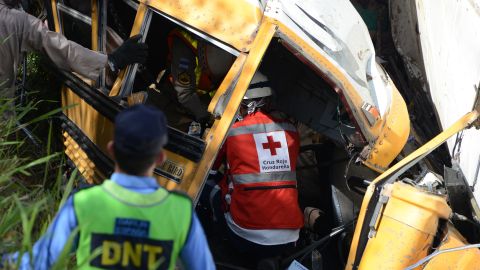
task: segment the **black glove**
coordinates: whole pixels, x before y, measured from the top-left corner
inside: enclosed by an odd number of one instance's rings
[[[143,36],[139,34],[128,39],[121,44],[115,51],[108,55],[108,60],[110,67],[113,71],[117,71],[124,68],[128,65],[136,63],[145,64],[147,59],[148,53],[148,45],[144,43],[137,43]]]

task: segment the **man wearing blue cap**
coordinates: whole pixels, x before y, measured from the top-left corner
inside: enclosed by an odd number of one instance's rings
[[[78,228],[80,232],[75,236],[77,265],[84,269],[174,269],[179,256],[187,269],[216,269],[200,223],[193,209],[191,200],[185,195],[167,191],[158,185],[153,175],[154,168],[161,164],[165,159],[163,148],[167,141],[167,129],[165,115],[157,109],[143,105],[138,105],[129,108],[118,114],[115,120],[114,140],[110,142],[107,147],[115,162],[115,170],[110,179],[98,186],[82,190],[71,196],[60,210],[46,234],[33,246],[33,260],[28,254],[24,254],[21,263],[21,269],[31,269],[30,264],[36,269],[48,269],[52,267],[60,255],[72,233]]]

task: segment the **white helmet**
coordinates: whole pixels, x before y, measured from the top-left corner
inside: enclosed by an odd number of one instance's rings
[[[244,97],[242,103],[243,106],[247,107],[247,114],[253,114],[257,109],[266,105],[265,97],[272,96],[272,90],[270,87],[270,83],[267,77],[261,73],[257,71],[254,76]]]
[[[265,97],[272,96],[272,90],[270,86],[270,82],[267,77],[263,74],[261,72],[257,71],[254,75],[252,80],[243,99],[245,100],[248,99],[253,99]]]

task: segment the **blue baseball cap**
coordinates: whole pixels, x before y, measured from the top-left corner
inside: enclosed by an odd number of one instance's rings
[[[115,119],[114,144],[114,148],[126,154],[134,155],[138,156],[156,154],[164,147],[168,140],[166,118],[163,112],[153,107],[145,105],[135,105],[120,112]]]

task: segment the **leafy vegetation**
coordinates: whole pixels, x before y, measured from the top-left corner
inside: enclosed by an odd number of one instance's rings
[[[31,252],[33,243],[40,235],[44,233],[60,205],[64,203],[72,188],[76,174],[72,174],[69,181],[65,180],[63,156],[59,153],[50,153],[50,149],[39,150],[30,142],[28,136],[22,135],[22,129],[48,119],[59,111],[58,109],[42,115],[22,124],[18,124],[30,111],[34,110],[36,103],[31,102],[24,106],[12,106],[13,100],[0,100],[0,113],[5,119],[0,124],[0,210],[1,214],[0,220],[0,254],[14,251]],[[45,145],[50,148],[51,142],[47,141]],[[50,134],[54,131],[50,129]],[[51,139],[52,135],[47,137]]]
[[[66,200],[77,183],[78,179],[76,171],[70,171],[66,170],[60,127],[60,121],[56,118],[61,111],[60,104],[59,82],[41,65],[44,57],[33,52],[27,55],[25,66],[20,67],[18,79],[22,81],[19,85],[16,99],[0,99],[0,156],[0,269],[17,269],[22,260],[8,264],[2,260],[2,255],[18,252],[18,254],[31,253],[33,245],[38,238],[46,231],[57,211]],[[64,269],[74,263],[69,250],[74,239],[70,240],[53,269]],[[43,1],[36,0],[28,2],[24,8],[30,13],[40,17],[44,17]],[[21,80],[26,77],[26,81]]]
[[[26,252],[31,253],[34,242],[45,232],[60,206],[65,202],[77,180],[76,171],[70,172],[65,169],[65,159],[62,152],[59,128],[57,116],[62,110],[59,106],[58,89],[57,84],[47,72],[40,67],[41,57],[35,54],[30,54],[27,59],[27,83],[24,87],[28,90],[24,100],[0,99],[0,132],[0,214],[0,254],[18,252],[22,254]],[[69,252],[64,252],[55,269],[64,269],[72,262]],[[20,259],[11,265],[2,265],[7,269],[15,269],[19,267]],[[43,101],[34,101],[40,97]]]

